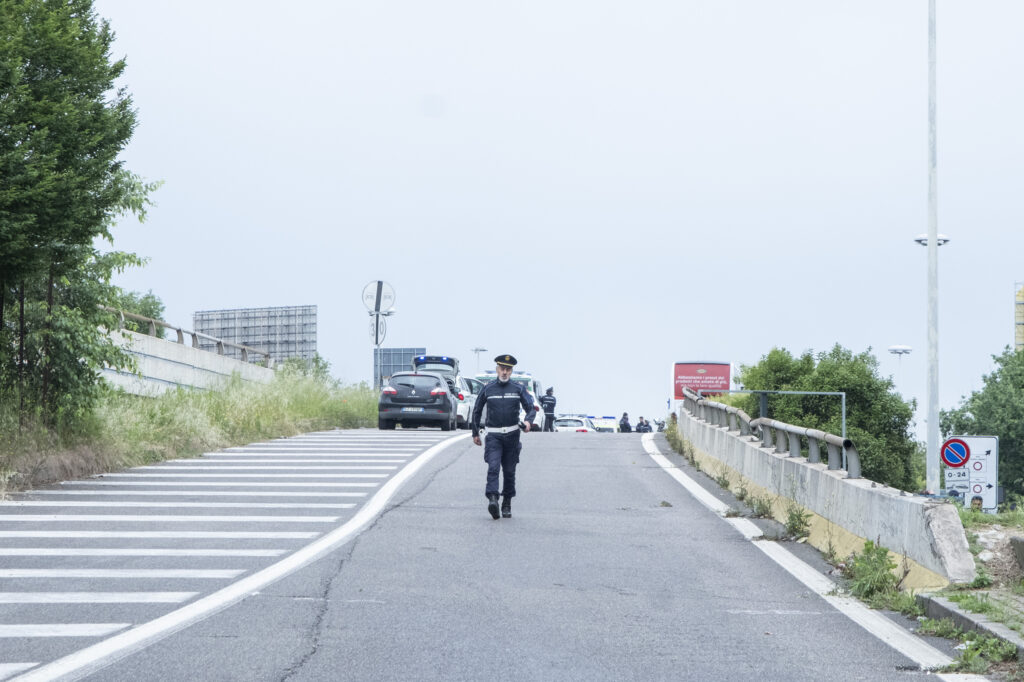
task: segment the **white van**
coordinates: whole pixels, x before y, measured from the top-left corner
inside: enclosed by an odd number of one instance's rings
[[[538,408],[537,415],[534,421],[534,425],[530,430],[539,430],[543,428],[545,418],[544,413],[539,404],[538,396],[544,394],[539,381],[530,372],[514,370],[510,379],[525,386],[533,401]],[[475,378],[485,385],[497,379],[496,371],[492,370],[488,370],[483,372],[478,373]],[[520,411],[520,421],[525,420],[525,413],[521,406]]]

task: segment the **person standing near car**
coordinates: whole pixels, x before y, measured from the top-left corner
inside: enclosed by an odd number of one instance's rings
[[[625,432],[627,433],[632,431],[627,412],[624,412],[622,417],[619,423],[619,428],[620,432]]]
[[[546,391],[545,395],[538,400],[543,409],[545,417],[542,432],[553,432],[554,416],[557,401],[553,394],[553,387],[549,387]]]
[[[530,431],[538,409],[529,393],[524,386],[511,380],[512,368],[518,363],[515,357],[506,354],[495,357],[497,377],[481,390],[473,410],[471,427],[473,442],[478,446],[482,445],[480,436],[481,418],[485,405],[487,411],[484,459],[488,466],[485,491],[488,502],[488,511],[494,519],[499,519],[499,496],[503,497],[500,517],[511,518],[511,498],[516,495],[516,469],[522,447],[520,442],[519,407],[524,407],[526,418],[522,429]],[[503,474],[503,489],[499,495],[498,481],[499,474]]]

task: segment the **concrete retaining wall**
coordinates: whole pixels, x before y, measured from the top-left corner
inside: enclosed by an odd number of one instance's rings
[[[104,380],[133,394],[152,396],[180,386],[192,389],[213,389],[219,387],[236,372],[245,381],[268,383],[273,379],[274,370],[163,339],[126,330],[110,332],[112,339],[133,355],[142,376],[108,368],[103,371]]]
[[[947,581],[968,583],[975,577],[975,566],[960,519],[954,506],[884,486],[865,479],[848,479],[842,470],[829,471],[826,464],[809,464],[803,457],[795,458],[760,447],[759,440],[695,419],[681,406],[677,413],[680,433],[700,451],[739,475],[745,481],[783,500],[789,500],[845,531],[842,535],[852,534],[862,544],[865,539],[873,540]],[[826,541],[821,534],[816,540],[812,532],[811,542],[817,546],[826,542],[834,549],[832,535]]]

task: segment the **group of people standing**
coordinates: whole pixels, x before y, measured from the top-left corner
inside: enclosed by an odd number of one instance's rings
[[[635,431],[639,433],[652,432],[653,430],[649,421],[646,420],[643,416],[639,416],[635,429],[631,425],[629,419],[628,412],[624,412],[619,422],[619,431],[628,433],[629,432]]]

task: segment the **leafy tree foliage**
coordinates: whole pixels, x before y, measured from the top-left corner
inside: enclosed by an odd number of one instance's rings
[[[164,305],[160,298],[153,294],[151,289],[145,294],[124,290],[118,292],[113,306],[123,311],[158,320],[162,320],[164,315]],[[148,324],[126,318],[122,327],[141,334],[150,334],[150,329]],[[164,339],[166,329],[157,326],[155,335]]]
[[[1024,494],[1024,350],[1014,350],[1008,346],[1001,355],[993,356],[996,367],[992,373],[984,376],[982,389],[963,399],[960,406],[954,410],[942,411],[940,415],[940,428],[945,436],[958,435],[994,435],[999,437],[999,470],[1000,482],[1009,493]]]
[[[908,490],[917,488],[922,479],[917,447],[910,434],[914,405],[905,401],[895,392],[891,379],[879,377],[877,360],[869,350],[857,355],[837,344],[830,351],[814,354],[810,350],[796,358],[786,349],[774,348],[755,365],[741,367],[738,379],[748,389],[803,391],[845,392],[847,403],[847,435],[854,443],[860,456],[864,476],[887,485]],[[769,395],[767,417],[836,434],[841,434],[841,402],[838,396]],[[753,416],[759,414],[759,397],[755,394],[746,397],[743,409]]]
[[[111,274],[140,260],[124,253],[101,254],[94,246],[97,238],[111,241],[110,227],[115,217],[129,211],[143,218],[149,192],[155,188],[126,170],[118,158],[137,124],[129,94],[114,87],[126,64],[110,57],[113,32],[92,10],[92,0],[3,0],[0,4],[0,282],[0,401],[16,405],[20,415],[37,414],[52,426],[69,422],[88,409],[97,393],[98,369],[104,362],[122,366],[126,361],[100,330],[114,321],[97,306],[116,304],[117,288],[110,285]]]

